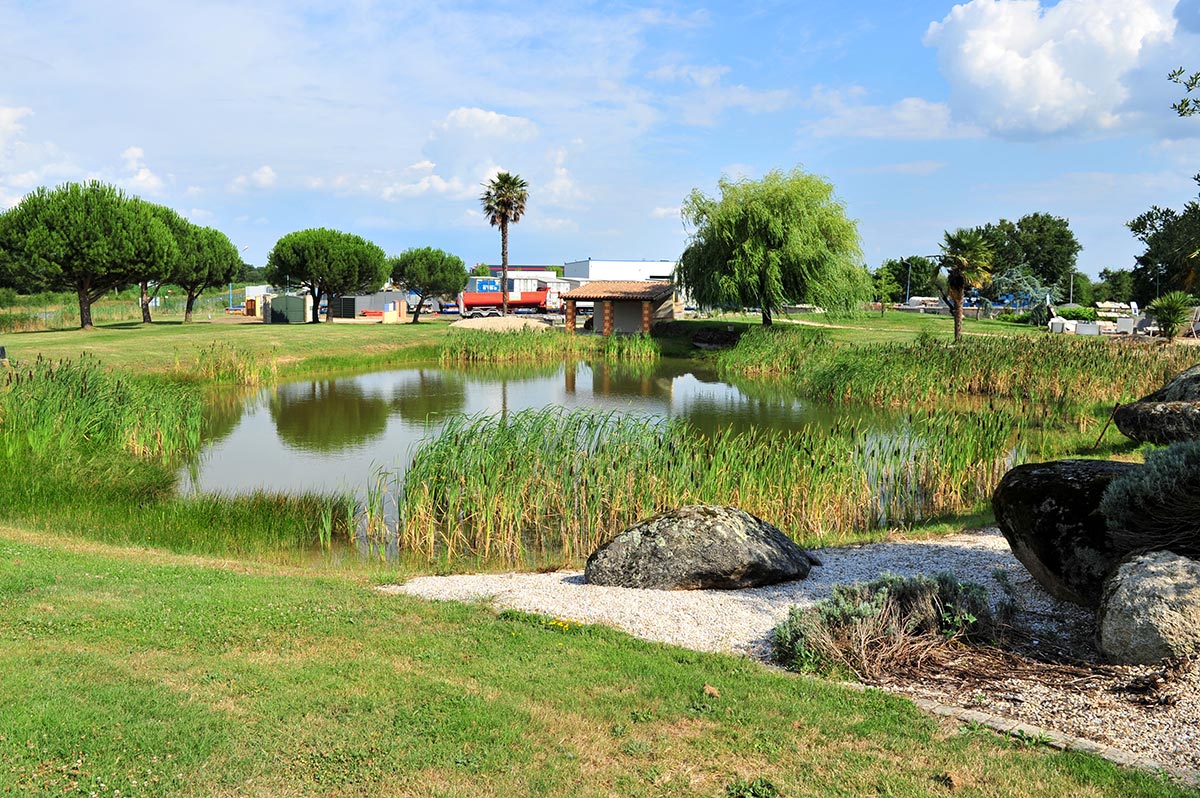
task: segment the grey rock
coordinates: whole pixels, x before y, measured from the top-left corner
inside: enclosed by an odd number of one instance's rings
[[[820,564],[816,557],[802,549],[777,528],[737,508],[706,505],[691,505],[665,512],[639,522],[593,552],[586,563],[585,580],[590,584],[653,589],[741,589],[806,578],[811,566]]]
[[[993,496],[993,507],[997,523],[1016,557],[1042,586],[1055,597],[1090,607],[1098,606],[1106,577],[1128,551],[1119,549],[1114,545],[1099,507],[1104,490],[1112,480],[1139,466],[1129,463],[1088,460],[1065,460],[1053,462],[1018,466],[1004,475]]]
[[[1113,419],[1118,429],[1125,435],[1135,441],[1161,444],[1200,439],[1200,365],[1196,365],[1179,374],[1164,387],[1134,402],[1122,405],[1115,410]]]
[[[1101,651],[1110,662],[1121,664],[1154,664],[1164,660],[1200,655],[1200,563],[1166,550],[1132,556],[1123,561],[1105,583],[1099,615],[1099,642]]]

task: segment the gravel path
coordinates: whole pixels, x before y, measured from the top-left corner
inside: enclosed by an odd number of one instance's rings
[[[771,631],[794,605],[808,606],[828,595],[833,585],[868,581],[882,574],[915,575],[948,571],[962,581],[979,582],[997,599],[1004,593],[995,573],[1003,572],[1017,597],[1020,624],[1056,643],[1089,636],[1094,624],[1090,613],[1049,596],[1017,561],[997,529],[990,528],[927,541],[900,541],[816,551],[823,563],[805,580],[740,591],[659,591],[586,585],[581,572],[521,573],[416,578],[404,584],[381,587],[381,591],[441,600],[490,600],[494,605],[589,623],[607,624],[642,638],[699,650],[735,653],[763,659],[768,656]],[[985,685],[956,685],[933,679],[907,682],[887,689],[992,713],[1089,739],[1145,756],[1171,767],[1200,772],[1200,675],[1195,668],[1171,680],[1151,697],[1136,695],[1123,689],[1132,679],[1149,674],[1153,669],[1125,668],[1082,685],[1055,678],[1009,678],[999,673]]]

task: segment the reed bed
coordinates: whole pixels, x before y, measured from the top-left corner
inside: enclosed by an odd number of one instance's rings
[[[585,334],[571,334],[555,329],[536,330],[528,329],[499,332],[483,330],[454,330],[444,343],[439,354],[442,364],[461,363],[507,363],[557,361],[577,359],[598,359],[614,361],[654,361],[660,356],[660,346],[647,335],[623,336],[601,336]]]
[[[226,342],[215,341],[199,348],[190,358],[176,354],[172,375],[180,381],[205,381],[210,383],[253,387],[273,382],[278,376],[278,358],[273,355],[264,356],[245,350]]]
[[[110,373],[94,359],[85,356],[77,360],[52,361],[41,358],[6,371],[0,379],[0,450],[7,460],[22,456],[53,457],[72,450],[84,453],[118,450],[143,459],[172,460],[199,448],[202,403],[197,395],[181,386],[164,385]]]
[[[863,537],[869,530],[899,527],[938,516],[973,511],[987,501],[1003,473],[1022,458],[1017,419],[1002,412],[965,415],[913,413],[891,433],[871,432],[857,422],[843,422],[832,429],[785,434],[767,431],[700,433],[682,421],[579,412],[545,410],[456,420],[422,445],[403,479],[396,536],[400,550],[421,554],[430,563],[472,558],[519,566],[550,555],[563,562],[577,562],[630,524],[666,508],[693,503],[732,504],[775,524],[805,546],[834,545]]]
[[[722,354],[718,361],[722,374],[749,376],[777,375],[790,379],[803,394],[831,401],[849,401],[895,406],[914,406],[956,397],[1000,397],[1046,404],[1068,405],[1130,401],[1162,386],[1166,381],[1195,362],[1196,353],[1184,347],[1147,344],[1126,340],[1099,340],[1061,336],[1029,337],[972,337],[955,344],[926,337],[915,342],[840,347],[806,331],[767,328],[748,331],[734,349]]]

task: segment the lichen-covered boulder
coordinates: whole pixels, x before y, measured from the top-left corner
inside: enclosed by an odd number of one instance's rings
[[[585,580],[592,584],[638,588],[667,589],[741,589],[806,578],[812,565],[820,565],[819,560],[796,544],[777,528],[737,508],[706,505],[691,505],[665,512],[639,522],[593,552],[586,563]]]
[[[1179,374],[1164,387],[1134,402],[1119,406],[1114,413],[1113,419],[1118,429],[1125,435],[1135,441],[1165,444],[1181,441],[1200,440],[1200,365],[1196,365]]]
[[[1173,659],[1200,655],[1200,563],[1165,550],[1133,556],[1123,561],[1105,583],[1099,614],[1099,643],[1101,651],[1110,662],[1121,664],[1154,664],[1164,659]]]
[[[1009,471],[1002,479],[993,496],[993,507],[997,523],[1016,557],[1048,592],[1061,599],[1092,607],[1099,605],[1105,578],[1128,551],[1115,549],[1099,506],[1105,489],[1111,481],[1139,466],[1129,463],[1087,460],[1066,460],[1019,466]]]

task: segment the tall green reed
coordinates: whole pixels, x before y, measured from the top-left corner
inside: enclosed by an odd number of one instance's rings
[[[830,343],[826,338],[789,327],[750,329],[735,348],[720,355],[717,365],[725,376],[781,376],[791,381],[805,395],[833,401],[849,401],[898,406],[929,404],[955,397],[1001,397],[1044,404],[1072,405],[1132,400],[1157,388],[1194,362],[1194,353],[1182,347],[1149,346],[1126,340],[1101,340],[1060,336],[1030,337],[968,337],[958,344],[927,339],[916,342],[849,346]]]
[[[879,433],[856,421],[842,421],[829,430],[804,430],[790,434],[767,431],[701,433],[681,421],[575,411],[544,410],[454,420],[421,446],[403,479],[402,522],[395,531],[399,548],[438,561],[472,558],[517,565],[551,552],[568,561],[581,559],[622,529],[662,509],[697,502],[736,505],[775,524],[806,545],[831,545],[858,538],[871,529],[897,527],[937,516],[976,510],[986,502],[1006,469],[1023,458],[1020,421],[1005,412],[966,414],[913,412],[894,430]]]
[[[568,334],[561,330],[551,329],[539,330],[527,328],[521,330],[498,332],[482,330],[456,330],[448,336],[439,354],[442,363],[503,363],[556,361],[589,358],[620,361],[645,361],[657,359],[661,351],[657,343],[647,335],[624,336],[602,336],[583,334]]]
[[[201,424],[201,402],[196,393],[183,386],[163,384],[106,371],[95,359],[85,356],[77,360],[50,361],[42,358],[13,368],[0,375],[0,444],[6,457],[26,456],[47,457],[70,451],[84,453],[117,450],[141,458],[174,460],[198,449]]]

